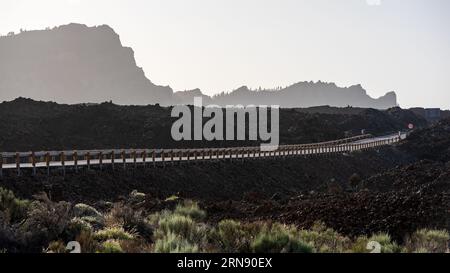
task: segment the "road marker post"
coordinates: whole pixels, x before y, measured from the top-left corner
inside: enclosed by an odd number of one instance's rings
[[[122,150],[121,153],[123,168],[125,171],[126,167],[126,154],[125,150]]]
[[[66,173],[65,164],[65,156],[64,152],[61,152],[60,155],[60,159],[63,173],[63,177],[65,177]]]
[[[73,154],[72,159],[73,157],[74,164],[75,172],[78,173],[78,155],[77,151],[74,151]]]
[[[115,168],[115,151],[111,151],[111,162],[112,170],[116,169]]]
[[[103,153],[101,150],[99,153],[99,164],[100,170],[103,170]]]
[[[21,168],[20,159],[20,154],[18,153],[16,153],[16,161],[17,175],[20,176],[21,176],[21,171],[20,166]]]
[[[137,166],[137,155],[136,150],[133,150],[132,153],[134,167],[136,170]]]
[[[32,152],[31,153],[31,161],[33,170],[32,171],[32,175],[35,176],[36,176],[36,160],[34,151]]]
[[[51,175],[50,174],[50,154],[48,151],[45,156],[47,171],[47,176]]]
[[[3,178],[3,154],[0,153],[0,178]]]
[[[87,168],[89,172],[90,169],[90,160],[91,162],[90,152],[87,152],[85,157],[87,162]]]

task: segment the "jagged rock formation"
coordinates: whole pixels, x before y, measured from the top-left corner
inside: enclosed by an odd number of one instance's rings
[[[122,46],[118,35],[108,26],[89,27],[78,24],[72,24],[48,30],[23,32],[17,35],[0,37],[0,100],[10,100],[20,96],[41,100],[56,101],[62,103],[97,103],[111,100],[120,104],[141,104],[170,103],[172,96],[172,90],[168,87],[157,86],[147,79],[142,69],[136,66],[133,49]]]
[[[395,92],[389,92],[384,96],[377,99],[371,98],[366,92],[361,85],[356,85],[346,88],[337,87],[334,83],[324,83],[320,81],[316,83],[310,82],[300,82],[280,90],[269,90],[253,91],[244,86],[227,94],[223,94],[213,97],[214,103],[221,105],[231,104],[238,102],[245,105],[247,104],[268,105],[272,104],[279,105],[286,108],[304,107],[326,105],[341,107],[345,107],[350,106],[367,108],[386,109],[397,106],[397,100]]]
[[[371,98],[361,86],[357,85],[346,88],[337,87],[334,83],[310,82],[301,82],[283,89],[253,91],[244,86],[229,93],[223,93],[213,97],[205,96],[199,89],[174,93],[170,87],[157,86],[146,77],[142,68],[136,66],[133,49],[122,46],[119,36],[108,26],[89,27],[79,24],[70,24],[51,29],[34,31],[26,31],[19,34],[0,37],[0,100],[10,100],[21,97],[64,103],[97,103],[111,100],[118,104],[133,104],[142,105],[158,103],[162,105],[192,104],[194,96],[202,96],[204,104],[231,105],[243,104],[266,105],[279,105],[283,107],[304,107],[326,105],[342,107],[351,106],[369,108],[386,109],[397,105],[396,94],[391,92],[378,99]]]

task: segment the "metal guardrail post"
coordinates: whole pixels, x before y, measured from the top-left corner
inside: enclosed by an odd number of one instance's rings
[[[20,176],[21,176],[21,171],[20,166],[21,168],[20,159],[20,154],[18,153],[16,153],[16,161],[17,175]]]
[[[111,166],[113,171],[115,168],[115,152],[113,151],[111,151]]]
[[[61,152],[60,155],[61,164],[63,172],[63,176],[64,178],[66,174],[65,163],[65,156],[64,152]]]
[[[51,175],[50,174],[50,154],[47,152],[45,156],[47,171],[47,176]]]
[[[155,150],[153,150],[152,153],[152,159],[153,167],[156,167],[156,160],[155,155],[156,157],[155,152]]]
[[[100,170],[103,170],[103,152],[100,151],[99,154],[99,164]]]
[[[123,168],[125,171],[126,167],[126,154],[125,150],[122,150],[121,153]]]
[[[145,169],[146,165],[147,156],[147,152],[145,149],[142,153],[143,168],[144,167]]]
[[[34,151],[31,154],[32,171],[32,175],[35,176],[36,174],[36,159]]]
[[[90,163],[91,157],[90,156],[90,152],[87,152],[86,154],[87,168],[89,171],[90,169]]]
[[[75,172],[78,173],[78,154],[76,150],[75,152],[74,150],[73,154],[72,158],[73,156],[74,166]]]

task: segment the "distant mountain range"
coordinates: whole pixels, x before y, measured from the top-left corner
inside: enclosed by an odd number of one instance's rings
[[[136,66],[133,49],[122,46],[119,36],[107,25],[89,27],[79,24],[70,24],[51,29],[23,32],[0,37],[0,101],[21,97],[72,104],[79,103],[97,103],[107,101],[125,105],[142,105],[158,103],[162,105],[192,104],[194,96],[202,96],[205,104],[216,104],[221,106],[241,104],[268,105],[277,105],[288,108],[327,105],[341,107],[351,106],[368,108],[387,109],[397,105],[396,93],[390,92],[379,98],[371,98],[360,84],[343,88],[331,83],[315,82],[300,82],[285,88],[279,88],[275,90],[251,90],[244,86],[228,93],[224,93],[211,97],[205,95],[198,89],[189,91],[175,92],[168,86],[157,86],[146,77],[142,68]]]

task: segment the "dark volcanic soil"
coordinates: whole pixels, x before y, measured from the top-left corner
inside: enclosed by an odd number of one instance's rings
[[[56,150],[106,149],[121,148],[169,148],[241,146],[258,145],[258,142],[230,141],[222,141],[210,142],[192,141],[174,142],[171,137],[171,127],[176,118],[171,118],[171,109],[157,106],[122,106],[106,103],[95,105],[64,105],[48,102],[40,102],[21,98],[11,102],[0,103],[0,115],[3,119],[0,123],[0,152]],[[325,141],[343,138],[349,135],[360,134],[361,130],[365,129],[367,133],[382,134],[406,129],[408,124],[412,123],[419,127],[423,127],[427,125],[424,119],[410,111],[396,108],[385,111],[370,109],[317,107],[310,109],[280,109],[280,144],[295,144]]]
[[[354,192],[326,193],[307,193],[288,199],[284,199],[275,195],[269,201],[258,196],[239,202],[227,202],[205,205],[212,221],[217,221],[227,218],[254,220],[271,220],[294,224],[301,227],[308,228],[317,220],[322,221],[331,227],[345,234],[355,235],[368,234],[381,231],[390,233],[395,239],[400,240],[406,235],[420,228],[427,228],[450,229],[450,166],[443,164],[438,164],[427,162],[421,162],[406,167],[393,169],[361,182],[361,189]]]

